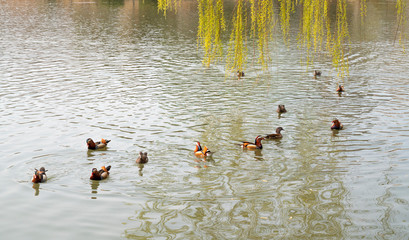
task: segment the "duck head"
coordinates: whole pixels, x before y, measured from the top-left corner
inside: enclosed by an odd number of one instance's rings
[[[90,138],[89,137],[86,141],[88,148],[89,149],[95,149],[96,147],[96,145],[94,141]]]
[[[92,173],[90,179],[93,180],[100,180],[101,178],[99,171],[98,172],[97,168],[93,168],[92,171]]]
[[[331,130],[332,129],[339,129],[343,126],[342,125],[338,119],[334,119],[332,122]]]
[[[261,149],[262,148],[262,144],[261,141],[265,139],[264,138],[260,136],[257,136],[255,140],[255,145],[258,146],[256,147]]]
[[[282,127],[278,127],[277,129],[276,127],[276,133],[279,134],[280,134],[281,131],[285,131],[284,130]]]
[[[33,183],[37,183],[41,182],[41,177],[39,171],[36,169],[34,174],[32,180]]]

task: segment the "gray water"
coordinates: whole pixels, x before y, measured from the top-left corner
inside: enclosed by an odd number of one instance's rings
[[[1,239],[295,239],[409,239],[408,149],[409,145],[409,113],[408,56],[394,40],[396,27],[395,2],[368,1],[368,15],[365,24],[361,24],[355,2],[348,7],[355,15],[350,23],[351,41],[348,54],[350,73],[343,83],[347,91],[340,96],[334,91],[339,80],[330,60],[324,57],[308,68],[299,61],[304,52],[294,46],[285,47],[277,38],[272,53],[273,63],[267,72],[262,73],[250,63],[242,80],[226,74],[222,62],[207,68],[202,65],[202,54],[196,50],[197,5],[195,1],[183,1],[182,10],[163,17],[151,1],[2,1],[0,5],[0,130],[0,168],[2,212],[0,230]],[[283,139],[276,141],[263,141],[262,151],[243,151],[237,144],[243,141],[253,141],[257,135],[272,133],[278,125],[284,128]],[[99,182],[89,181],[91,168],[112,165],[110,178]],[[87,151],[85,140],[90,137],[94,139],[106,138],[112,140],[106,150]],[[196,140],[215,152],[213,158],[203,161],[194,157],[193,152]],[[49,179],[46,183],[34,184],[30,181],[35,168],[46,167]],[[151,160],[141,167],[135,163],[139,151],[147,151]],[[334,118],[340,119],[346,129],[334,132],[329,129]],[[278,104],[285,104],[288,112],[279,116],[275,111]],[[315,80],[311,69],[322,69],[323,75]]]

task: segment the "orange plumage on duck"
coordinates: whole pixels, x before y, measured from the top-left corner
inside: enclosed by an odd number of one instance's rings
[[[201,147],[200,142],[196,142],[196,144],[195,148],[194,153],[196,157],[208,157],[212,156],[213,152],[210,151],[207,147],[208,146]]]
[[[261,141],[265,139],[264,138],[260,136],[257,136],[254,143],[248,142],[243,142],[241,145],[242,148],[247,149],[262,149],[263,146],[262,145]]]
[[[340,84],[336,90],[338,92],[344,92],[344,87],[341,85]]]
[[[339,130],[343,129],[343,126],[338,119],[334,119],[332,122],[332,124],[331,129],[334,130]]]
[[[101,141],[94,142],[91,138],[88,138],[86,141],[88,149],[96,150],[97,149],[106,148],[108,143],[112,140],[102,139],[101,140]]]
[[[105,167],[106,166],[102,166],[100,170],[97,170],[97,168],[93,168],[92,171],[92,175],[90,177],[91,180],[101,180],[106,179],[109,175],[109,171],[111,168],[110,164],[109,166]]]
[[[41,166],[40,170],[35,169],[35,173],[33,174],[32,181],[34,183],[38,183],[47,181],[47,177],[46,172],[49,171],[44,169],[46,168],[42,167]]]

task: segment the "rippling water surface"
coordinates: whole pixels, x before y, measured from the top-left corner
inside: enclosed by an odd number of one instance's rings
[[[347,91],[340,96],[334,92],[338,81],[330,62],[324,59],[312,67],[323,70],[323,76],[317,79],[298,62],[303,53],[295,47],[279,47],[283,43],[277,42],[272,55],[274,62],[268,73],[260,74],[251,64],[246,70],[246,77],[239,81],[230,76],[226,78],[223,65],[203,68],[200,55],[196,50],[196,2],[186,1],[177,15],[171,13],[165,18],[157,12],[155,4],[150,1],[2,1],[0,9],[0,68],[1,146],[0,167],[2,215],[0,229],[1,239],[141,239],[146,238],[169,239],[362,239],[409,239],[409,202],[408,185],[409,113],[408,56],[399,45],[393,43],[395,21],[394,4],[381,1],[368,1],[370,26],[360,27],[359,15],[351,25],[351,45],[349,51],[350,75],[344,82]],[[243,140],[252,141],[259,134],[273,133],[277,126],[285,128],[283,140],[263,142],[262,151],[244,151],[236,144]],[[113,140],[106,151],[87,151],[85,141],[89,137],[96,139],[107,138]],[[197,140],[217,153],[206,162],[196,159],[192,153]],[[89,181],[91,168],[112,165],[110,178],[100,182]],[[48,169],[49,181],[33,185],[30,181],[34,169],[43,166]],[[134,163],[139,151],[147,151],[151,160],[143,167]],[[333,132],[329,129],[333,118],[339,118],[345,126],[345,130]],[[288,112],[279,116],[275,111],[278,104],[285,104]]]

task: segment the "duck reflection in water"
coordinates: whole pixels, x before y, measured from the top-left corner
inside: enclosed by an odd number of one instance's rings
[[[138,164],[139,171],[138,172],[139,176],[143,176],[143,172],[142,171],[145,165],[143,164]]]
[[[40,184],[38,183],[34,183],[32,187],[35,191],[35,196],[38,196],[40,192],[39,190]]]
[[[263,155],[261,150],[257,150],[255,151],[254,152],[255,155],[254,158],[257,162],[258,161],[264,161]]]
[[[91,194],[97,195],[98,193],[98,191],[97,190],[100,184],[100,182],[98,181],[90,181],[91,187]],[[97,197],[95,196],[91,196],[91,199],[97,199]]]
[[[209,164],[211,164],[215,165],[215,162],[212,156],[208,156],[210,157],[198,158],[197,156],[194,160],[194,162],[198,163],[193,167],[196,168],[208,168],[209,166]]]

